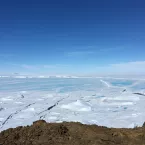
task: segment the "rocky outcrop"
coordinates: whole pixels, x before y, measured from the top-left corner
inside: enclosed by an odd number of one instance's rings
[[[143,127],[145,127],[145,123],[144,121]]]
[[[103,127],[95,125],[86,125],[79,123],[70,122],[56,123],[47,123],[43,120],[41,120],[34,122],[33,125],[24,127],[18,127],[14,129],[11,128],[0,133],[0,145],[145,145],[145,122],[143,126],[144,127],[137,127],[133,129],[120,129]]]

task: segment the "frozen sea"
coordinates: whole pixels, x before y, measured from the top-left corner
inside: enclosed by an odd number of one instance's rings
[[[35,121],[40,119],[44,119],[48,122],[57,122],[68,121],[81,122],[85,124],[95,124],[103,126],[111,127],[126,128],[132,128],[136,126],[141,126],[145,120],[145,80],[129,79],[102,78],[0,78],[0,131],[10,128],[27,125],[31,125]]]

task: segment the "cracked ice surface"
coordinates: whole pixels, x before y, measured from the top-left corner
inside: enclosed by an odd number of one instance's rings
[[[145,116],[144,112],[145,108],[145,80],[136,80],[100,78],[35,78],[0,78],[0,131],[4,130],[8,128],[32,124],[32,122],[39,119],[43,119],[49,122],[76,121],[88,124],[95,124],[103,126],[114,127],[123,127],[130,128],[137,126],[141,126],[145,120]]]

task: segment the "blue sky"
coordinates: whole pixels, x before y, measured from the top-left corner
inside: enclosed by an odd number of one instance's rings
[[[99,0],[101,1],[93,0],[75,0],[71,1],[67,0],[27,0],[23,1],[17,0],[6,0],[4,1],[0,1],[0,73],[16,73],[14,72],[33,74],[80,74],[110,74],[117,73],[121,74],[128,73],[145,73],[145,0]]]

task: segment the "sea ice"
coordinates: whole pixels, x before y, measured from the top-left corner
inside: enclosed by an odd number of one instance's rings
[[[96,124],[104,126],[113,127],[121,127],[132,128],[136,126],[141,126],[145,120],[144,109],[145,111],[145,80],[122,79],[104,78],[103,77],[99,78],[46,78],[21,78],[8,77],[6,78],[2,77],[0,80],[0,130],[1,131],[10,127],[15,127],[21,125],[30,125],[35,121],[39,119],[44,119],[49,122],[75,121],[79,121],[83,123],[92,124]]]

